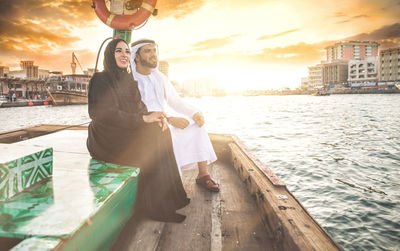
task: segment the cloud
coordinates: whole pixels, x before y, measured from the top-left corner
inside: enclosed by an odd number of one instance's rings
[[[380,44],[380,48],[383,49],[390,47],[400,46],[400,23],[394,23],[396,24],[388,25],[384,26],[380,28],[369,33],[363,33],[350,37],[343,39],[348,41],[350,40],[371,41],[376,41]]]
[[[190,14],[204,6],[206,2],[206,0],[162,0],[157,2],[156,8],[159,9],[158,14],[156,18],[162,19],[165,18],[169,17],[173,17],[177,19],[182,18]]]
[[[193,61],[211,62],[222,65],[227,63],[242,62],[246,62],[256,64],[262,64],[303,65],[305,66],[315,64],[325,59],[325,48],[340,41],[360,40],[361,41],[379,41],[381,50],[389,47],[400,46],[400,23],[395,23],[395,24],[384,26],[369,33],[364,33],[334,41],[325,41],[309,44],[302,42],[282,47],[265,48],[257,51],[239,51],[235,53],[223,53],[208,55],[194,55],[186,57],[172,58],[166,59],[172,63],[187,63]],[[202,49],[211,48],[211,44],[215,43],[222,46],[228,43],[229,39],[225,38],[220,40],[216,39],[203,41],[200,44]]]
[[[335,22],[337,24],[346,23],[351,22],[357,19],[364,18],[369,18],[370,16],[363,14],[352,16],[350,16],[350,17],[340,12],[334,14],[334,17],[339,18],[346,18],[346,19]]]
[[[279,33],[270,35],[265,35],[261,37],[257,38],[257,40],[265,40],[274,38],[278,37],[291,33],[295,32],[300,30],[300,28],[295,28],[297,29],[293,29]]]
[[[364,33],[353,36],[346,39],[347,40],[382,40],[387,39],[400,38],[400,23],[394,23],[396,24],[388,25],[384,26],[380,28],[369,33]]]
[[[58,54],[64,48],[68,48],[72,46],[74,42],[79,41],[79,37],[71,35],[71,29],[78,28],[87,25],[96,18],[89,1],[83,0],[46,1],[44,0],[15,0],[11,1],[2,1],[2,7],[0,10],[0,54],[2,57],[25,58],[36,58],[42,55],[53,55]]]
[[[241,35],[235,34],[230,36],[222,38],[217,38],[205,40],[204,40],[191,45],[194,47],[194,51],[199,51],[211,49],[219,48],[229,44],[232,43],[234,38],[239,36]]]
[[[167,59],[168,62],[179,64],[191,62],[210,62],[221,65],[228,64],[239,64],[244,62],[249,63],[262,65],[263,64],[300,65],[305,65],[317,63],[324,57],[325,53],[324,48],[332,42],[325,42],[313,44],[309,44],[302,42],[296,44],[283,47],[266,48],[259,51],[243,51],[235,53],[222,53],[210,55],[194,55],[185,57],[171,58]]]

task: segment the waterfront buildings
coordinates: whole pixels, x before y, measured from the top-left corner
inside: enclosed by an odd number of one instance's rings
[[[309,88],[309,78],[307,77],[302,77],[301,80],[301,87],[299,87],[303,90],[308,90]]]
[[[93,76],[94,74],[94,68],[86,68],[88,69],[83,72],[85,74],[83,75]]]
[[[379,55],[380,55],[379,59],[380,63],[379,76],[379,80],[387,82],[400,81],[400,47],[396,47],[398,48],[393,48],[382,50],[381,50]]]
[[[348,78],[347,80],[349,84],[356,83],[378,82],[378,57],[369,57],[363,60],[350,60],[348,64]]]
[[[328,62],[333,62],[339,60],[363,60],[369,57],[374,57],[378,56],[378,51],[379,43],[372,41],[342,41],[330,46],[326,47],[326,58]]]
[[[34,61],[20,61],[20,70],[9,71],[7,75],[8,77],[26,79],[30,79],[32,80],[39,79],[43,80],[49,77],[49,71],[47,70],[39,69],[39,67],[34,65]]]
[[[184,81],[183,84],[182,91],[185,96],[191,96],[195,97],[208,96],[216,95],[218,91],[215,78],[208,78],[204,77],[206,78],[201,78],[188,80]]]
[[[160,71],[161,72],[169,78],[169,63],[166,61],[159,61],[159,65],[158,68]]]
[[[0,78],[0,95],[11,96],[14,92],[18,98],[37,99],[43,98],[46,94],[46,85],[45,80],[19,79],[21,78],[8,78],[2,77],[4,78]]]
[[[318,65],[308,67],[309,72],[308,79],[308,89],[312,91],[313,90],[323,88],[323,83],[322,78],[323,80],[322,71],[322,64],[316,64]]]
[[[323,64],[322,65],[322,82],[324,87],[327,88],[333,87],[335,85],[343,85],[347,83],[348,73],[348,61],[346,60],[338,60],[331,62],[327,62]]]
[[[377,83],[382,78],[379,74],[379,70],[380,68],[384,77],[385,75],[385,70],[390,77],[390,73],[395,71],[399,72],[399,70],[393,66],[394,58],[400,61],[399,56],[386,56],[388,57],[381,62],[391,64],[390,66],[386,65],[379,68],[380,59],[379,58],[379,43],[372,41],[341,41],[325,48],[326,50],[326,60],[317,65],[308,67],[309,71],[308,77],[310,81],[308,85],[310,89],[330,88],[339,87],[341,88],[350,85],[358,83]],[[389,51],[387,55],[391,55]]]
[[[9,72],[9,67],[5,66],[0,66],[0,77],[2,77],[7,76],[7,75]]]

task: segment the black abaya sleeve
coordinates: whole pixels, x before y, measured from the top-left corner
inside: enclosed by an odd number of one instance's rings
[[[142,124],[144,124],[143,117],[144,112],[139,107],[135,110],[129,112],[122,110],[119,103],[124,102],[129,102],[129,100],[123,100],[125,95],[121,95],[109,81],[105,74],[98,73],[94,75],[90,81],[89,90],[89,104],[88,106],[90,118],[94,121],[126,129],[133,129]],[[131,98],[130,102],[135,102],[134,97],[129,97]]]

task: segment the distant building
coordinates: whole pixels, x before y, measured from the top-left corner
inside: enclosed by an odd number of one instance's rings
[[[316,64],[318,65],[308,67],[309,71],[308,82],[308,89],[311,90],[318,89],[323,87],[322,74],[322,64]]]
[[[88,68],[85,72],[84,70],[84,74],[89,76],[93,76],[94,74],[94,68]]]
[[[322,81],[324,88],[328,87],[329,88],[333,86],[331,85],[345,84],[347,83],[348,73],[348,61],[346,60],[338,60],[333,62],[329,62],[322,64]]]
[[[363,60],[369,57],[374,57],[378,56],[378,51],[379,45],[377,42],[367,41],[343,41],[335,44],[331,46],[326,47],[326,58],[328,62],[333,62],[339,60]]]
[[[38,79],[44,80],[48,78],[49,76],[49,70],[39,69],[38,72]]]
[[[350,60],[348,64],[348,83],[358,83],[377,82],[378,78],[378,57],[369,57],[369,58],[362,60]]]
[[[9,67],[5,66],[0,66],[0,77],[2,77],[7,76],[7,75],[9,72]]]
[[[400,47],[396,47],[398,48],[393,48],[382,50],[380,51],[379,58],[380,63],[379,70],[379,81],[400,81]]]
[[[39,69],[39,67],[34,65],[34,61],[20,61],[20,64],[21,70],[9,71],[8,76],[11,77],[25,79],[33,79],[31,80],[40,79],[45,79],[49,77],[49,70]]]
[[[301,80],[301,89],[304,90],[308,90],[309,88],[309,78],[307,77],[302,77]]]
[[[210,96],[215,95],[215,94],[218,89],[216,83],[216,79],[214,78],[198,78],[200,79],[196,79],[188,80],[183,82],[182,92],[187,96],[192,96],[196,97],[205,96]]]
[[[169,63],[166,61],[160,61],[159,64],[158,69],[165,75],[169,78]]]

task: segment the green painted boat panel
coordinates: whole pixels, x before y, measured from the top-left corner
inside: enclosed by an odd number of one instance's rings
[[[91,159],[86,147],[87,130],[66,130],[6,145],[26,150],[53,148],[53,162],[52,176],[16,195],[8,201],[0,202],[0,238],[19,238],[24,240],[14,247],[17,251],[25,247],[39,245],[44,240],[46,244],[38,250],[47,250],[48,245],[56,246],[58,250],[106,250],[118,235],[125,223],[132,215],[136,196],[138,177],[140,169],[135,167],[120,166]]]
[[[63,239],[61,238],[37,237],[29,238],[23,241],[13,248],[12,250],[51,250],[55,249],[60,250],[108,250],[119,234],[125,223],[132,215],[136,196],[137,186],[137,178],[130,178],[119,192],[109,198],[108,202],[104,203],[102,207],[100,207],[96,214],[89,218],[81,228],[68,238]]]
[[[5,144],[0,144],[0,201],[4,201],[8,200],[17,194],[39,182],[51,177],[53,170],[53,148],[28,147]]]
[[[0,202],[0,236],[22,238],[29,236],[49,236],[67,238],[71,236],[79,229],[115,196],[119,198],[121,196],[120,191],[127,182],[131,179],[136,179],[139,173],[139,168],[122,166],[97,161],[92,159],[86,169],[86,173],[78,173],[70,172],[70,177],[64,176],[64,179],[50,179],[19,194],[7,201]],[[135,200],[132,196],[129,200]]]
[[[32,237],[21,242],[16,246],[11,249],[14,251],[19,251],[34,250],[49,251],[55,249],[60,242],[60,239],[51,238],[47,237],[47,238]]]

